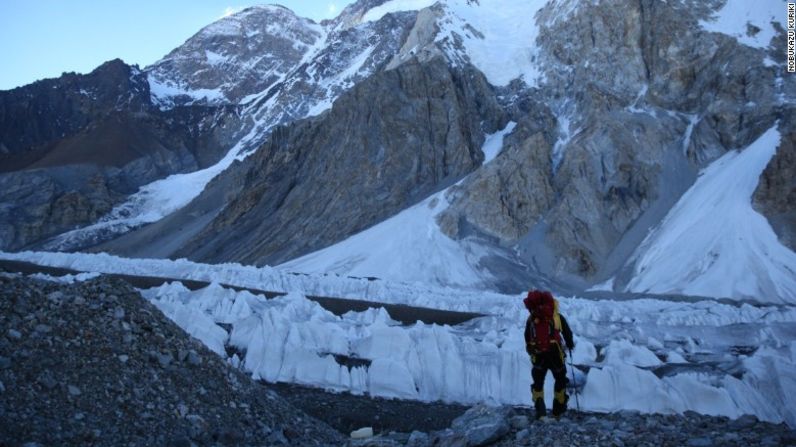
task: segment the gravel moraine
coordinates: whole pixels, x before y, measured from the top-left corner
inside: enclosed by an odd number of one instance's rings
[[[297,410],[270,389],[229,366],[218,356],[190,337],[122,280],[101,278],[71,285],[0,275],[0,422],[0,445],[106,445],[110,446],[271,445],[333,445],[343,443],[345,438],[325,424]]]

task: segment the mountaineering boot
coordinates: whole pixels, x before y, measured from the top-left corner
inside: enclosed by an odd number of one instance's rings
[[[532,395],[534,403],[535,409],[536,419],[540,419],[546,417],[546,406],[544,400],[544,394],[543,390],[537,391],[533,389]]]
[[[537,399],[535,402],[535,409],[536,419],[541,419],[545,417],[546,415],[546,407],[545,403],[543,399]]]
[[[554,417],[559,418],[567,409],[567,405],[568,397],[566,394],[564,389],[554,392],[554,397],[552,413]]]

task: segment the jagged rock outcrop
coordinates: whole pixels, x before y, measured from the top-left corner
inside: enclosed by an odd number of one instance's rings
[[[336,101],[331,111],[316,119],[277,128],[268,142],[246,161],[232,170],[239,195],[234,196],[212,224],[176,255],[205,260],[235,259],[257,263],[284,261],[335,242],[380,221],[477,168],[483,160],[481,122],[486,115],[501,114],[488,84],[475,70],[452,71],[442,58],[425,64],[408,63],[368,78]]]
[[[32,241],[36,241],[56,233],[68,230],[95,220],[109,211],[119,196],[110,191],[105,178],[100,172],[86,168],[81,172],[77,169],[71,172],[66,172],[62,169],[55,170],[66,178],[73,177],[67,185],[59,184],[57,179],[49,173],[43,171],[21,172],[0,175],[0,196],[6,204],[0,210],[0,238],[4,249],[11,249],[23,246]]]
[[[792,129],[788,132],[783,134],[781,142],[773,158],[761,176],[760,183],[753,197],[755,208],[764,215],[772,226],[782,244],[796,251],[796,132]]]
[[[527,234],[538,219],[552,204],[554,194],[551,176],[552,167],[549,155],[555,143],[555,117],[544,107],[535,114],[530,114],[523,118],[504,143],[503,151],[498,159],[484,166],[465,181],[462,187],[453,187],[448,197],[454,201],[454,207],[440,216],[439,220],[444,232],[456,238],[466,237],[468,225],[494,238],[518,239]]]
[[[29,85],[0,93],[0,155],[2,162],[0,170],[4,172],[25,167],[24,162],[36,158],[29,156],[19,160],[14,158],[39,148],[39,152],[47,151],[46,144],[76,133],[109,111],[122,107],[131,112],[145,111],[149,95],[148,84],[135,67],[130,67],[117,59],[105,63],[86,76],[67,72],[61,78],[41,80]]]

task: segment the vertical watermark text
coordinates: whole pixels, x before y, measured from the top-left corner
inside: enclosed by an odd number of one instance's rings
[[[796,3],[792,2],[788,2],[787,5],[787,72],[796,72]]]

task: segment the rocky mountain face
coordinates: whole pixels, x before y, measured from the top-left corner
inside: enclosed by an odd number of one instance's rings
[[[734,38],[702,30],[698,24],[722,4],[635,2],[616,0],[572,8],[568,2],[553,2],[538,11],[539,34],[536,41],[541,81],[530,87],[522,81],[475,91],[487,92],[469,107],[495,104],[479,117],[483,125],[474,134],[493,132],[510,119],[518,123],[497,159],[483,166],[475,159],[455,172],[470,175],[447,193],[452,205],[437,218],[441,227],[450,237],[504,248],[509,259],[530,278],[549,277],[565,283],[586,285],[623,271],[625,263],[651,226],[657,224],[695,179],[697,171],[728,150],[743,148],[776,123],[787,133],[790,125],[782,119],[793,107],[781,98],[793,90],[792,83],[781,83],[781,67],[765,63],[767,51],[738,44]],[[210,261],[231,260],[277,263],[336,242],[399,211],[419,196],[407,193],[399,178],[387,175],[392,164],[352,160],[351,150],[388,151],[380,140],[367,137],[374,125],[362,126],[361,115],[399,135],[407,131],[364,103],[351,103],[344,94],[323,121],[335,121],[333,141],[314,124],[298,123],[280,131],[252,157],[248,175],[235,174],[241,192],[206,230],[177,253]],[[418,64],[439,70],[443,61],[454,70],[477,71],[463,38],[454,32],[441,37],[451,16],[444,3],[419,12],[401,48],[384,71],[359,84],[352,93],[370,89],[371,83]],[[416,107],[406,115],[415,139],[425,134],[430,116]],[[406,88],[380,88],[367,91],[383,110],[390,110],[382,96],[404,96]],[[785,235],[794,222],[780,206],[768,206]],[[302,170],[296,155],[306,150],[324,169]],[[448,151],[421,139],[425,149],[447,158]],[[484,83],[476,77],[460,76],[459,84]],[[379,178],[378,188],[368,188],[369,178]],[[766,174],[787,180],[786,172]],[[307,223],[316,219],[324,222],[323,228]],[[469,151],[482,138],[470,138]],[[451,182],[434,182],[438,190]],[[245,228],[244,237],[230,229]],[[447,133],[449,139],[458,140],[457,133]],[[339,165],[329,156],[347,161]],[[405,175],[416,172],[398,167]],[[356,188],[346,181],[355,177]],[[459,107],[445,106],[457,114]]]
[[[796,126],[794,113],[781,117],[782,128],[787,129],[787,133],[783,133],[780,147],[763,173],[758,186],[753,197],[753,203],[758,211],[765,215],[782,243],[796,252],[796,134],[793,130]]]
[[[540,127],[540,120],[526,117],[492,166],[486,166],[453,192],[454,204],[442,218],[444,222],[462,222],[510,246],[519,244],[524,261],[555,277],[598,278],[611,275],[653,223],[657,223],[694,178],[695,171],[727,150],[745,147],[792,110],[793,104],[782,104],[776,82],[782,67],[765,66],[766,52],[738,44],[733,38],[700,30],[697,22],[710,14],[710,4],[606,1],[576,8],[564,19],[553,20],[562,4],[552,4],[539,11],[541,62],[545,80],[533,98],[556,119]],[[543,138],[544,130],[557,126],[559,139]],[[444,226],[453,237],[458,235],[458,226]]]
[[[502,113],[488,84],[478,71],[459,73],[451,71],[443,59],[424,64],[409,63],[366,79],[336,101],[330,112],[314,120],[277,128],[266,144],[247,160],[224,174],[234,177],[240,193],[233,198],[209,227],[194,238],[183,251],[177,253],[208,260],[239,259],[249,263],[277,263],[326,246],[384,219],[433,192],[443,185],[451,184],[480,165],[483,159],[480,149],[483,139],[480,127],[482,122]]]
[[[415,21],[416,12],[409,11],[385,16],[381,20],[358,23],[347,27],[337,22],[326,22],[324,45],[319,45],[304,57],[308,61],[296,66],[278,83],[250,96],[245,104],[240,105],[241,133],[246,135],[233,144],[230,154],[245,154],[254,152],[270,135],[275,126],[294,122],[299,118],[317,117],[330,109],[336,99],[375,73],[382,72],[404,43]],[[229,173],[220,175],[204,189],[201,196],[163,220],[95,247],[94,249],[145,256],[175,256],[178,250],[182,253],[209,252],[200,244],[211,241],[205,238],[182,247],[203,230],[205,236],[216,231],[205,227],[227,206],[228,202],[249,188],[257,192],[262,187],[249,185],[240,180],[243,167],[231,169]],[[278,259],[268,254],[260,253],[248,259]],[[329,243],[335,240],[319,234],[318,239]],[[374,95],[383,95],[371,86],[369,92]],[[315,142],[315,150],[321,150],[320,142]],[[357,104],[366,104],[366,100],[360,97]],[[348,116],[355,116],[355,110],[347,111]],[[381,211],[376,210],[373,215],[384,216]],[[309,247],[320,248],[320,244],[314,243]],[[227,253],[238,249],[230,246]],[[303,143],[311,142],[310,138],[304,138]]]
[[[338,18],[318,24],[275,6],[251,8],[210,25],[153,66],[131,76],[136,93],[125,110],[143,110],[149,117],[145,129],[172,124],[194,129],[194,140],[164,141],[161,146],[183,157],[157,172],[189,171],[204,166],[225,152],[240,155],[185,206],[162,220],[94,248],[135,256],[181,256],[213,262],[280,263],[333,244],[375,224],[445,187],[449,206],[436,218],[440,229],[452,239],[499,254],[476,265],[496,278],[489,286],[506,289],[545,278],[578,290],[615,276],[617,290],[627,283],[638,246],[696,179],[698,171],[728,151],[744,148],[775,125],[783,139],[754,196],[755,206],[769,219],[783,243],[793,248],[793,113],[796,84],[784,74],[777,47],[783,37],[781,26],[772,24],[772,44],[752,45],[704,26],[727,2],[629,0],[529,2],[500,1],[490,5],[462,0],[409,3],[361,0],[347,7]],[[90,222],[122,198],[108,180],[108,198],[63,200],[79,217],[60,220]],[[4,152],[19,151],[21,137],[36,142],[81,125],[77,118],[54,129],[2,139]],[[495,159],[485,163],[480,149],[486,136],[516,122]],[[4,247],[18,248],[68,226],[46,226]],[[59,139],[63,153],[79,155],[88,138]],[[122,127],[107,115],[97,129]],[[126,160],[124,144],[111,144],[120,150],[110,160]],[[139,186],[159,175],[135,174]],[[752,37],[766,34],[752,25],[743,32]],[[211,143],[215,142],[214,156],[199,157]],[[53,206],[58,193],[41,202]],[[8,202],[23,203],[22,192]]]
[[[163,112],[152,105],[147,77],[138,69],[116,60],[104,64],[88,75],[67,74],[60,78],[40,81],[31,85],[0,93],[0,125],[2,129],[2,172],[0,178],[0,248],[17,249],[73,228],[90,224],[110,210],[112,206],[142,185],[174,173],[192,171],[215,163],[221,155],[219,141],[229,138],[226,126],[235,127],[235,113],[222,107],[190,107]]]
[[[17,168],[6,156],[19,154],[75,133],[106,112],[118,107],[123,107],[131,111],[143,111],[148,103],[148,85],[135,69],[126,65],[119,59],[104,64],[88,75],[66,74],[60,78],[40,81],[28,86],[3,92],[0,96],[0,154],[4,155],[3,172]]]

